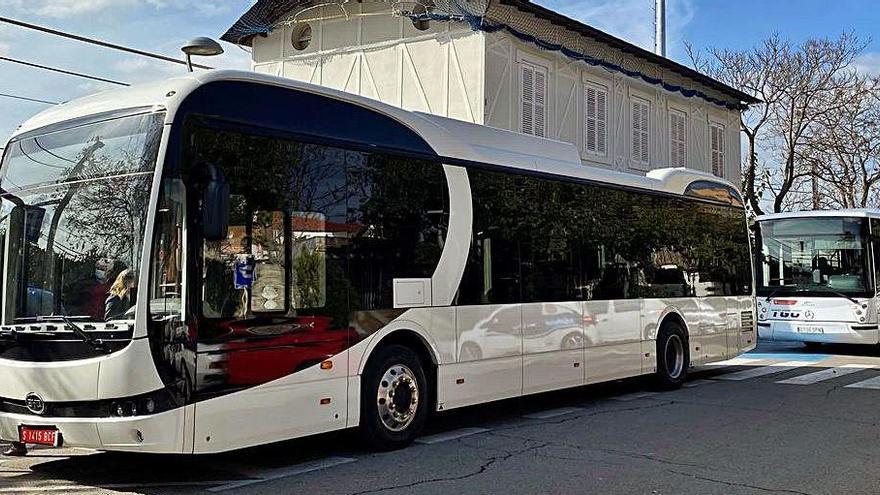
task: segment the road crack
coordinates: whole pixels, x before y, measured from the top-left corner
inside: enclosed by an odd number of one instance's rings
[[[764,492],[777,493],[783,493],[799,495],[814,495],[812,493],[788,489],[775,488],[771,488],[742,482],[738,482],[718,479],[700,475],[694,473],[690,473],[672,470],[667,470],[668,472],[700,480],[728,486],[747,488]]]
[[[393,490],[398,490],[411,488],[428,484],[463,480],[475,477],[484,473],[492,466],[503,462],[515,457],[540,449],[550,444],[542,442],[522,449],[510,451],[499,449],[491,449],[494,450],[500,450],[502,453],[498,455],[494,455],[486,459],[477,469],[462,475],[432,478],[406,483],[350,493],[349,495],[362,495],[378,493]],[[457,443],[473,448],[486,451],[487,447],[469,445],[457,439]],[[528,440],[527,441],[534,442],[534,440]]]

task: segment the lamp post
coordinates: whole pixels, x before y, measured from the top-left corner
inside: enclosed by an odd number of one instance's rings
[[[187,67],[189,72],[193,72],[191,57],[194,55],[201,56],[215,56],[224,53],[224,51],[221,45],[213,39],[205,37],[198,37],[191,40],[181,48],[182,51],[186,56]]]

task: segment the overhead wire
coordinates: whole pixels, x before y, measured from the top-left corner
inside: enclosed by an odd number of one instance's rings
[[[131,84],[110,79],[73,71],[34,63],[4,56],[0,56],[0,61],[5,61],[31,67],[38,68],[44,70],[60,73],[92,80],[114,84],[124,86],[129,86]]]
[[[187,65],[186,61],[155,53],[129,47],[67,32],[49,28],[26,22],[0,16],[0,22],[9,24],[54,35],[81,42],[143,56],[178,64],[183,65]],[[193,63],[191,66],[204,69],[211,69],[214,67]]]
[[[15,99],[31,102],[41,103],[43,104],[54,105],[61,104],[57,102],[35,98],[18,95],[4,93],[0,93],[0,97],[3,97]]]

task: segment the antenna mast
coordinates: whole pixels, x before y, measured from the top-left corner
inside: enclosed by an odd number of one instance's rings
[[[655,47],[654,52],[658,55],[665,57],[666,55],[666,39],[665,26],[666,22],[665,7],[665,0],[655,0]]]

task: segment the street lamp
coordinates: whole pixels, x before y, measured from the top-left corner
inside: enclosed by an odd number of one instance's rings
[[[221,45],[213,39],[205,37],[198,37],[191,40],[180,49],[186,54],[186,61],[189,72],[193,72],[191,56],[195,55],[200,56],[215,56],[224,53],[224,51]]]

